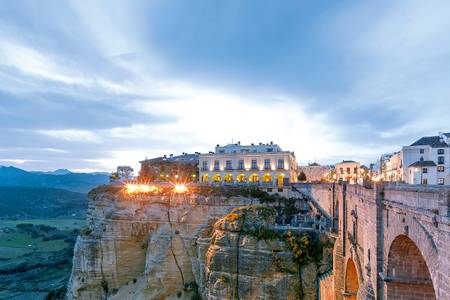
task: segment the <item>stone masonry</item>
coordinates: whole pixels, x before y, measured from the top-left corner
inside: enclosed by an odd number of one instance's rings
[[[446,187],[426,187],[422,186],[378,184],[372,187],[365,187],[353,185],[322,184],[297,185],[298,189],[308,193],[334,220],[336,240],[333,257],[333,273],[324,280],[320,280],[321,299],[450,299],[450,189]],[[331,281],[334,285],[334,297],[325,294]]]

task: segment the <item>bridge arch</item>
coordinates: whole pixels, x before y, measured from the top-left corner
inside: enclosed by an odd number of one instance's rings
[[[414,241],[406,235],[398,235],[393,241],[389,249],[387,264],[386,293],[386,299],[418,299],[417,296],[421,295],[421,299],[436,299],[435,291],[429,269],[425,259]]]
[[[345,289],[344,293],[345,299],[357,299],[357,295],[359,288],[359,281],[356,266],[352,258],[349,258],[347,261],[345,275]]]

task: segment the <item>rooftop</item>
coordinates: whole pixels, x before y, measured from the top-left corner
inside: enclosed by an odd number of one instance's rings
[[[410,165],[409,166],[408,168],[413,167],[433,167],[437,165],[432,161],[419,160],[421,161],[417,161]]]
[[[181,154],[183,155],[173,156],[172,154],[168,156],[166,155],[163,156],[150,159],[146,159],[142,161],[140,161],[140,163],[147,162],[168,162],[189,163],[194,163],[198,161],[198,159],[199,153],[190,154],[186,153]]]
[[[409,146],[430,146],[433,148],[449,147],[449,146],[443,138],[443,137],[450,138],[450,133],[443,133],[442,135],[423,137],[421,138]]]

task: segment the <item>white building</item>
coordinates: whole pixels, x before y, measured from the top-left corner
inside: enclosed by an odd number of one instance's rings
[[[436,136],[423,137],[418,140],[409,146],[404,146],[401,151],[402,167],[402,176],[405,182],[411,184],[431,184],[446,185],[450,184],[450,133],[440,133]]]
[[[389,181],[398,182],[403,181],[402,162],[402,152],[398,151],[390,154],[384,154],[381,158],[380,162],[381,168],[381,179],[384,181]]]
[[[330,167],[328,166],[322,166],[316,163],[311,163],[313,164],[309,164],[306,166],[299,166],[298,169],[299,177],[301,173],[304,173],[307,182],[319,182],[323,180],[324,180],[325,175],[330,171]]]
[[[284,151],[277,145],[272,143],[255,145],[253,144],[245,146],[239,143],[222,146],[217,145],[214,152],[199,155],[199,178],[201,182],[216,184],[233,185],[247,185],[245,184],[272,186],[281,186],[291,182],[297,182],[298,170],[294,152]]]
[[[339,163],[336,163],[335,167],[336,173],[336,180],[339,181],[345,181],[351,183],[351,184],[360,183],[362,182],[363,178],[360,173],[361,173],[360,168],[361,168],[360,163],[352,160],[345,160]]]

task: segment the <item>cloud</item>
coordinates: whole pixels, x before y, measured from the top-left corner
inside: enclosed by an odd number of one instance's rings
[[[423,135],[429,135],[446,129],[446,118],[440,116],[449,114],[450,80],[448,76],[450,44],[446,36],[450,27],[448,2],[428,1],[365,3],[354,1],[343,3],[312,4],[295,1],[278,4],[255,1],[222,3],[207,1],[186,4],[170,1],[97,2],[89,5],[80,1],[64,2],[43,2],[38,5],[31,3],[8,3],[0,13],[0,142],[1,155],[26,168],[56,168],[112,170],[116,164],[130,164],[136,167],[140,159],[164,154],[210,150],[215,145],[239,140],[244,143],[275,141],[284,149],[295,151],[299,162],[318,160],[324,164],[350,158],[371,162],[385,151],[393,151]]]
[[[101,142],[101,137],[91,131],[83,130],[69,129],[64,130],[37,130],[36,132],[40,134],[48,136],[54,138],[72,142],[88,142],[97,143]]]

